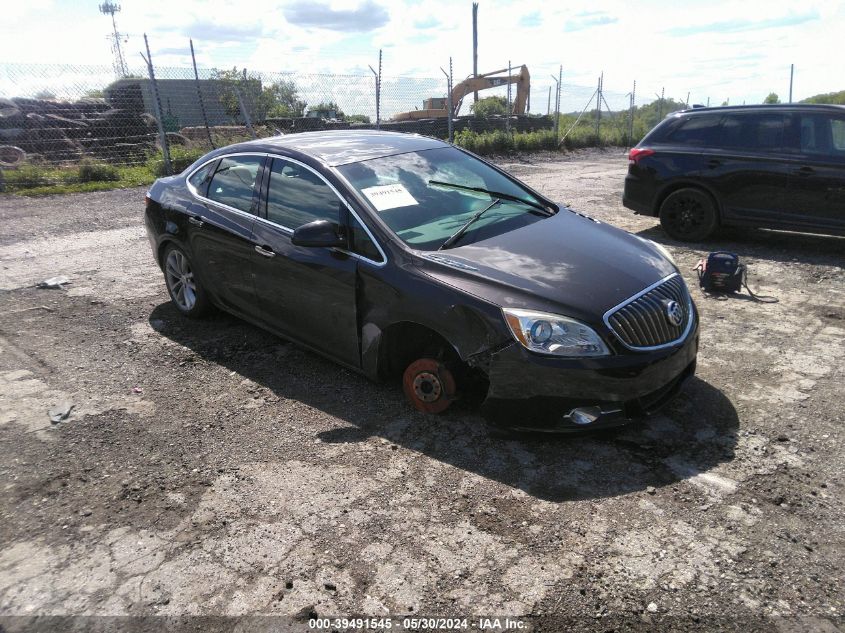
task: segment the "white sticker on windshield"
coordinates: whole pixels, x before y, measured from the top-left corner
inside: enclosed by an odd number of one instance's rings
[[[417,205],[418,203],[404,187],[401,183],[395,184],[369,187],[361,190],[373,204],[377,211],[383,211],[399,207]]]

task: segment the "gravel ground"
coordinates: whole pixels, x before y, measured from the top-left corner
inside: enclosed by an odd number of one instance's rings
[[[478,413],[466,405],[433,419],[408,409],[397,385],[378,385],[225,314],[190,323],[172,309],[142,228],[143,189],[32,199],[0,196],[0,478],[0,615],[340,615],[540,616],[528,622],[536,630],[643,630],[843,631],[845,551],[843,519],[843,362],[845,358],[845,239],[759,231],[727,231],[708,244],[680,245],[665,238],[652,218],[636,217],[620,204],[626,160],[620,150],[501,160],[500,164],[536,188],[594,217],[663,243],[672,251],[698,302],[703,322],[698,373],[668,410],[644,423],[614,432],[573,437],[507,440],[490,438]],[[692,268],[703,254],[718,247],[738,252],[749,264],[752,289],[780,300],[768,305],[736,297],[723,301],[705,298],[694,286]],[[67,290],[39,290],[33,284],[60,273],[72,279]],[[64,401],[74,406],[67,420],[51,425],[47,411]]]

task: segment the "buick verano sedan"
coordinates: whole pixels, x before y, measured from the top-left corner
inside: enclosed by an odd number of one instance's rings
[[[411,404],[423,412],[441,413],[471,385],[481,385],[484,395],[480,410],[491,422],[512,428],[564,431],[617,425],[652,412],[669,400],[694,372],[698,345],[698,317],[689,291],[667,252],[656,244],[595,220],[551,200],[479,157],[439,140],[416,135],[372,131],[331,131],[287,135],[233,145],[208,153],[181,174],[157,180],[147,195],[145,219],[150,242],[175,307],[187,317],[199,317],[215,306],[374,379],[397,379]]]

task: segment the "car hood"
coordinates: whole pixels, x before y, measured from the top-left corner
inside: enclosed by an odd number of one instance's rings
[[[568,208],[562,208],[557,214],[541,221],[488,239],[443,251],[420,253],[422,267],[426,273],[444,282],[503,307],[526,308],[564,314],[588,322],[599,322],[606,311],[676,271],[675,266],[649,241],[577,213]]]

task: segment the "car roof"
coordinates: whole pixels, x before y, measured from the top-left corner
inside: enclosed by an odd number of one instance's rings
[[[710,112],[737,112],[782,110],[797,111],[825,111],[837,113],[845,113],[845,105],[829,104],[785,103],[787,104],[761,104],[729,106],[694,107],[670,113],[668,116],[679,115],[685,115]]]
[[[226,148],[227,152],[233,151],[262,151],[271,152],[283,149],[309,156],[329,166],[335,166],[404,153],[446,147],[450,145],[434,138],[413,134],[372,130],[332,130],[281,135],[268,138],[257,139]]]

